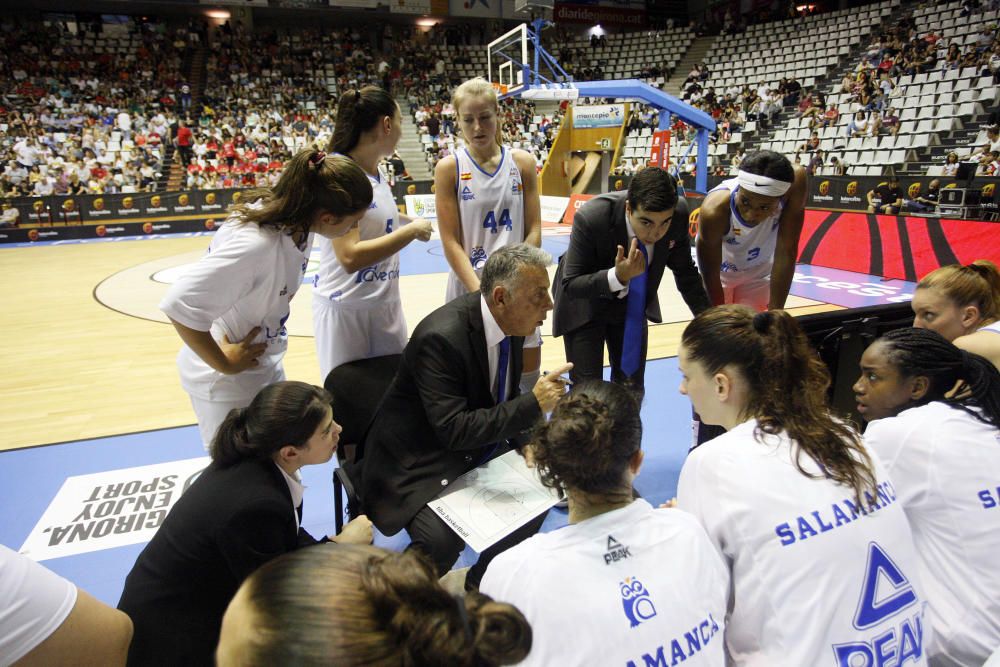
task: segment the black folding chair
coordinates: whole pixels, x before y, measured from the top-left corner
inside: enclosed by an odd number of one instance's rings
[[[361,460],[363,453],[363,441],[384,395],[394,377],[401,358],[400,353],[348,362],[332,370],[325,380],[324,387],[333,397],[333,418],[342,428],[339,446],[337,451],[338,465],[333,474],[336,518],[335,525],[338,533],[343,529],[345,514],[349,520],[361,515],[359,498],[350,475],[350,469]],[[345,495],[347,499],[346,510],[343,503]]]

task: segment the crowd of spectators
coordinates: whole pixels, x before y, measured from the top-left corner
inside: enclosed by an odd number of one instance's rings
[[[133,192],[153,189],[163,172],[182,89],[186,84],[181,75],[182,57],[199,35],[190,38],[185,27],[173,34],[160,25],[139,24],[119,32],[108,31],[104,35],[129,46],[117,50],[103,47],[94,27],[83,25],[75,36],[65,26],[0,22],[0,70],[4,75],[0,87],[0,191],[6,196],[82,193]]]

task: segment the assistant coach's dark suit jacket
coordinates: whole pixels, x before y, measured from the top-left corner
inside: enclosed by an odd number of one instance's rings
[[[609,287],[607,273],[614,268],[617,246],[629,249],[629,243],[625,217],[626,191],[601,195],[585,203],[575,215],[568,250],[561,258],[553,286],[554,303],[553,336],[561,336],[597,320],[624,325],[627,298],[620,298]],[[710,303],[700,275],[691,257],[688,230],[688,206],[684,197],[680,197],[667,233],[654,247],[647,283],[646,318],[658,324],[662,319],[657,293],[665,268],[673,272],[676,285],[692,313],[696,315],[709,307]]]
[[[463,295],[431,313],[418,325],[403,352],[399,369],[379,408],[364,443],[359,489],[364,511],[383,534],[392,535],[403,529],[420,509],[464,473],[474,468],[496,443],[502,443],[496,454],[506,450],[506,441],[520,436],[541,418],[541,412],[533,393],[519,395],[518,382],[521,375],[523,338],[511,337],[511,398],[496,406],[494,401],[480,303],[480,292]]]
[[[118,608],[130,616],[135,628],[128,659],[128,665],[213,665],[223,614],[244,579],[261,565],[285,553],[317,541],[298,527],[288,485],[277,466],[270,459],[262,461],[245,461],[223,469],[212,463],[177,501],[129,573]]]

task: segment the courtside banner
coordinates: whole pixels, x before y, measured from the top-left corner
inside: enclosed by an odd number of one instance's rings
[[[1000,264],[1000,227],[997,223],[944,218],[877,215],[864,213],[806,210],[799,246],[799,263],[821,266],[915,282],[931,271],[941,266],[954,263],[967,264],[977,259],[987,259]]]
[[[106,224],[113,225],[136,219],[174,218],[199,216],[212,217],[224,217],[230,206],[241,201],[244,191],[239,189],[205,190],[106,194],[92,195],[57,195],[42,197],[24,197],[11,200],[12,206],[18,209],[20,215],[18,223],[20,227],[59,225]]]
[[[541,215],[542,223],[557,224],[562,223],[564,214],[570,201],[570,197],[552,196],[540,195]]]
[[[426,195],[405,195],[406,214],[411,217],[417,217],[432,220],[436,220],[436,202],[435,195],[430,194]]]
[[[576,105],[573,110],[573,129],[582,129],[618,127],[624,123],[624,104],[612,104],[610,105],[592,105],[588,106]]]
[[[631,27],[643,27],[647,25],[647,15],[645,10],[565,3],[556,3],[554,8],[553,17],[556,22],[569,23],[585,23],[591,25],[601,24],[606,26]]]
[[[148,542],[162,523],[170,509],[210,462],[208,457],[190,459],[71,477],[67,478],[20,549],[21,553],[37,561],[74,555],[134,544]]]

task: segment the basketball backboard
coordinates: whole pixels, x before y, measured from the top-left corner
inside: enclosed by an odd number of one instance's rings
[[[531,67],[531,59],[534,49],[529,39],[527,24],[522,24],[490,42],[487,47],[488,78],[501,98],[518,94],[529,82],[529,71]]]

